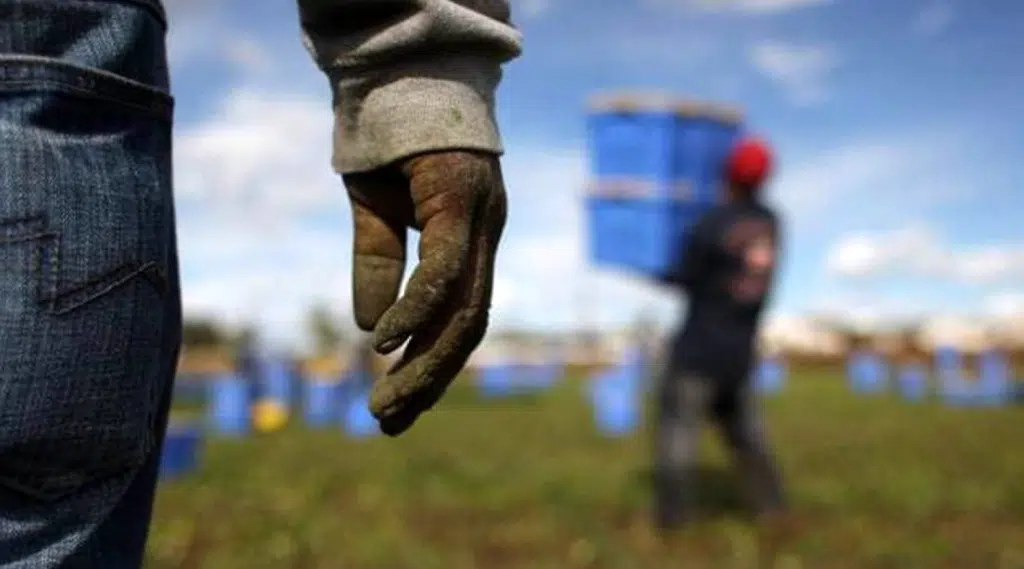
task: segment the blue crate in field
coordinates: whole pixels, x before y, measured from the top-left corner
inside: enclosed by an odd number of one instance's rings
[[[642,422],[642,394],[636,381],[630,375],[627,367],[612,367],[602,372],[588,382],[587,388],[596,428],[603,435],[611,437],[620,437],[628,435],[638,429]]]
[[[227,374],[212,380],[208,383],[209,395],[209,417],[211,426],[216,433],[231,436],[245,436],[250,432],[251,424],[252,382],[236,374]]]
[[[906,400],[916,402],[925,400],[928,396],[930,387],[928,370],[923,365],[917,364],[908,364],[900,367],[897,377],[897,383],[898,391],[901,397]]]
[[[345,433],[352,438],[365,438],[374,436],[379,433],[378,423],[369,410],[370,390],[368,386],[359,386],[353,385],[348,389],[342,402],[342,426]]]
[[[340,382],[332,378],[311,378],[305,382],[304,411],[306,424],[312,427],[325,427],[333,424],[340,418],[342,399],[342,387]]]
[[[760,359],[755,370],[755,386],[758,392],[764,394],[775,394],[780,392],[784,388],[788,372],[785,361],[779,357],[765,357]]]
[[[935,350],[934,357],[934,364],[936,372],[940,379],[961,377],[963,374],[963,356],[961,352],[955,348],[951,347],[940,347]]]
[[[159,470],[159,475],[161,479],[167,480],[180,478],[196,470],[199,464],[199,457],[202,445],[202,429],[197,425],[186,425],[172,424],[168,428],[163,446]]]
[[[989,406],[999,406],[1010,402],[1012,395],[1011,377],[1012,371],[1006,356],[1000,350],[988,350],[979,357],[979,372],[977,384],[977,395],[979,404]]]
[[[296,393],[301,380],[293,363],[287,358],[270,356],[259,360],[260,395],[264,398],[275,402],[286,408],[292,407],[296,398]]]
[[[721,200],[720,183],[725,158],[740,134],[741,122],[738,113],[710,104],[655,102],[619,97],[596,102],[588,117],[588,127],[591,179],[586,200],[590,260],[597,264],[617,267],[644,274],[663,274],[676,260],[688,228],[711,206]]]
[[[515,378],[515,368],[513,364],[504,363],[488,365],[480,368],[477,373],[477,384],[483,396],[487,398],[505,397],[514,393],[516,385]]]
[[[851,389],[855,392],[865,394],[878,394],[883,392],[888,388],[889,372],[884,356],[870,350],[860,350],[851,354],[847,366],[847,375]]]

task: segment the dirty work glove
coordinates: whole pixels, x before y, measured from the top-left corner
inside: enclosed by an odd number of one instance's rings
[[[373,171],[343,176],[352,205],[354,224],[353,292],[355,320],[364,331],[372,331],[374,348],[381,354],[390,353],[410,341],[400,359],[385,376],[375,380],[370,397],[370,409],[384,433],[393,437],[406,431],[421,414],[437,402],[483,338],[487,327],[496,252],[506,221],[506,195],[497,155],[466,151],[447,151],[419,155]],[[406,234],[409,227],[420,231],[419,259],[402,297],[398,298],[406,262]]]

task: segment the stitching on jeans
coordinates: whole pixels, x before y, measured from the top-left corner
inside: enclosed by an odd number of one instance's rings
[[[57,315],[63,315],[104,296],[108,293],[128,283],[137,277],[141,276],[147,280],[162,294],[166,291],[166,278],[155,262],[151,261],[143,264],[136,262],[129,262],[85,282],[64,290],[59,290],[48,298],[42,296],[39,300],[48,306],[50,311]]]
[[[127,88],[147,97],[154,97],[164,100],[172,100],[173,96],[168,90],[104,69],[74,62],[56,59],[52,57],[17,53],[12,54],[0,53],[0,71],[5,82],[43,80],[54,77],[58,81],[72,76],[84,85],[91,85],[88,80],[102,81],[116,88]],[[41,73],[52,73],[42,77]]]
[[[168,286],[168,275],[155,261],[144,262],[131,261],[104,272],[83,282],[71,284],[63,288],[59,278],[61,265],[59,252],[60,234],[48,229],[48,219],[44,214],[0,221],[0,245],[35,242],[31,262],[36,283],[35,295],[36,302],[54,315],[64,315],[88,304],[129,283],[137,277],[145,278],[161,295],[166,293]]]
[[[48,92],[55,92],[70,96],[76,96],[86,99],[102,101],[148,113],[160,119],[169,120],[170,115],[173,111],[173,103],[166,101],[154,102],[152,106],[147,106],[124,99],[106,95],[100,92],[77,88],[62,82],[56,81],[42,80],[38,81],[8,81],[0,84],[0,92],[26,92],[30,90]]]
[[[45,57],[19,54],[0,54],[0,92],[13,92],[39,90],[57,91],[61,93],[108,101],[132,108],[139,109],[167,120],[172,116],[175,102],[173,97],[168,91],[101,69]]]

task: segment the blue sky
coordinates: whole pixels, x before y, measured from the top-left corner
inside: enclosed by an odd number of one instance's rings
[[[880,318],[917,314],[1018,315],[1024,311],[1024,229],[1016,222],[1024,203],[1017,181],[1024,140],[1016,118],[1024,114],[1024,75],[1015,54],[1024,53],[1024,4],[1007,0],[620,0],[525,0],[513,3],[513,13],[526,41],[523,57],[509,65],[499,95],[499,117],[508,152],[503,162],[512,202],[509,227],[500,260],[494,325],[565,328],[581,323],[621,324],[646,311],[667,322],[676,317],[678,300],[635,279],[589,267],[582,255],[583,241],[579,194],[587,169],[583,137],[584,101],[595,90],[654,88],[688,96],[735,103],[746,109],[750,127],[769,138],[777,148],[779,168],[769,194],[788,222],[786,261],[772,312],[775,316],[825,312],[850,318]],[[296,338],[305,307],[319,299],[344,312],[349,306],[350,218],[341,182],[329,170],[331,119],[328,86],[300,45],[293,2],[232,1],[172,4],[171,60],[177,101],[176,168],[186,311],[240,321],[253,313],[271,337]]]

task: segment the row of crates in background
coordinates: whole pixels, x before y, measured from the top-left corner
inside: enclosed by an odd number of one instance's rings
[[[303,386],[303,394],[300,398],[275,396],[254,397],[252,383],[236,376],[223,377],[209,382],[208,414],[210,427],[216,432],[227,435],[244,436],[253,428],[261,432],[275,431],[285,425],[295,410],[301,408],[303,421],[307,426],[319,428],[340,424],[350,436],[363,437],[378,433],[376,422],[367,410],[371,379],[367,376],[356,371],[341,379],[315,378],[304,381],[293,377],[292,383]],[[497,397],[546,389],[565,374],[563,366],[514,364],[505,366],[493,366],[480,370],[475,381],[484,397]]]
[[[294,415],[301,414],[302,422],[309,428],[335,428],[351,438],[364,438],[380,434],[377,423],[368,410],[371,378],[359,371],[348,372],[339,378],[305,378],[285,360],[264,359],[258,362],[255,378],[233,373],[206,379],[195,378],[179,380],[175,392],[176,404],[204,407],[205,420],[191,423],[173,423],[169,428],[161,463],[161,476],[165,479],[177,478],[197,468],[205,433],[210,432],[218,436],[237,438],[279,430],[292,421]],[[565,375],[564,365],[559,363],[524,364],[511,363],[487,366],[477,372],[476,381],[481,396],[486,399],[525,394],[550,388]]]
[[[690,227],[705,211],[722,199],[721,186],[726,157],[743,132],[743,118],[739,111],[717,104],[675,100],[660,96],[615,95],[595,98],[587,115],[587,137],[590,171],[585,203],[590,261],[597,265],[612,267],[645,276],[658,276],[666,273],[677,259]]]
[[[851,391],[865,395],[895,392],[905,399],[913,401],[920,401],[933,397],[941,398],[946,404],[954,406],[1000,406],[1016,401],[1021,397],[1020,387],[1015,379],[1012,367],[1006,355],[997,350],[989,350],[979,355],[977,368],[970,374],[965,368],[962,354],[953,349],[939,349],[930,365],[918,363],[892,364],[875,351],[865,350],[852,353],[848,361],[847,374]]]
[[[920,364],[893,365],[875,351],[856,352],[850,356],[846,370],[848,385],[853,393],[866,395],[892,393],[909,402],[922,402],[930,398],[937,398],[949,406],[1000,406],[1024,401],[1024,384],[1015,381],[1011,366],[1003,353],[992,351],[981,355],[975,379],[968,379],[964,369],[962,356],[954,350],[945,349],[938,352],[932,366]],[[626,436],[642,426],[644,401],[654,380],[650,363],[641,352],[633,352],[621,364],[598,372],[585,386],[597,429],[607,436]],[[766,356],[759,361],[752,379],[755,390],[762,395],[777,394],[785,388],[789,374],[785,360]]]
[[[283,427],[298,410],[305,425],[315,428],[335,428],[351,437],[366,437],[378,434],[377,424],[368,411],[370,378],[355,372],[333,379],[303,378],[281,363],[268,362],[257,380],[245,379],[236,374],[205,381],[181,384],[202,386],[188,398],[204,402],[207,419],[204,425],[176,425],[171,428],[165,448],[163,470],[168,478],[194,470],[204,431],[210,430],[223,436],[247,437],[252,431],[272,431]],[[981,355],[975,380],[966,380],[961,357],[955,351],[939,351],[932,365],[893,365],[871,350],[852,354],[847,365],[847,381],[852,392],[865,395],[893,393],[913,403],[936,397],[950,405],[1003,405],[1013,401],[1024,401],[1024,392],[1014,378],[1006,358],[997,351]],[[610,437],[627,436],[642,427],[645,399],[649,396],[658,369],[643,350],[628,351],[620,363],[601,370],[582,384],[597,432]],[[477,371],[475,381],[483,400],[512,396],[550,389],[565,376],[564,366],[556,363],[542,364],[509,364],[485,366]],[[768,397],[786,389],[789,373],[785,360],[767,356],[759,361],[752,380],[757,392]]]

